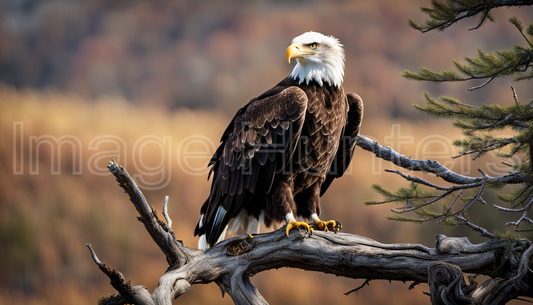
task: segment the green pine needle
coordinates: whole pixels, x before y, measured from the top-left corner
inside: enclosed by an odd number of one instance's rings
[[[533,24],[530,24],[526,30],[526,32],[528,35],[533,37]]]
[[[404,222],[409,222],[417,224],[421,224],[422,222],[421,220],[417,218],[407,217],[396,215],[386,215],[385,217],[390,220],[392,220]]]
[[[490,152],[512,164],[510,170],[525,173],[529,180],[523,183],[521,188],[508,194],[497,194],[498,198],[508,203],[514,208],[527,204],[533,197],[533,126],[533,101],[526,104],[520,102],[516,95],[510,95],[508,101],[503,101],[504,106],[497,104],[487,104],[471,106],[451,97],[441,96],[433,99],[426,91],[424,105],[412,105],[417,109],[437,118],[451,119],[454,126],[459,127],[465,136],[463,139],[453,141],[453,145],[460,147],[462,154],[467,154],[475,159]],[[510,76],[516,80],[533,79],[533,23],[527,27],[516,17],[511,17],[508,21],[518,29],[527,42],[526,46],[516,45],[510,49],[486,52],[481,49],[473,57],[466,57],[461,61],[454,60],[455,69],[438,72],[426,67],[420,67],[418,72],[404,70],[400,75],[409,80],[440,82],[452,82],[473,80],[484,81],[469,90],[482,88],[497,77]],[[404,210],[408,208],[417,217],[409,217],[401,215],[387,215],[388,219],[419,224],[428,221],[436,219],[447,227],[457,227],[459,219],[453,216],[450,204],[443,203],[440,212],[433,212],[439,209],[427,204],[444,193],[429,191],[417,184],[411,182],[409,186],[390,191],[377,184],[372,187],[383,197],[383,201],[368,201],[364,204],[379,204],[389,202],[402,203]],[[431,6],[420,9],[428,17],[422,25],[410,19],[408,21],[410,26],[423,32],[434,30],[442,31],[463,18],[477,16],[477,24],[473,29],[477,29],[488,21],[495,21],[489,11],[500,6],[515,6],[519,4],[499,3],[491,1],[447,0],[431,0]],[[468,195],[462,194],[453,201],[469,203],[479,191],[480,186],[468,189]],[[483,187],[494,189],[502,189],[507,184],[486,182]],[[494,131],[503,131],[505,135],[513,132],[513,136],[495,136]],[[502,238],[515,239],[515,235],[496,233]],[[468,217],[468,210],[461,210],[462,217]],[[522,159],[518,162],[505,160],[513,157]]]
[[[509,23],[510,21],[521,33],[524,29],[524,27],[521,22],[516,16],[513,16],[508,19]]]
[[[442,222],[443,225],[448,228],[452,228],[457,226],[457,220],[456,222],[455,218],[447,217],[446,216]]]
[[[390,191],[378,184],[373,184],[372,188],[385,198],[381,201],[364,201],[364,205],[374,205],[388,203],[392,202],[403,203],[419,204],[431,199],[436,196],[433,192],[425,190],[417,184],[411,182],[408,187],[400,187],[397,191],[393,192]]]

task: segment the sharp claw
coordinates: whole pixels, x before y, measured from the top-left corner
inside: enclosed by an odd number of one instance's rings
[[[338,233],[338,232],[342,227],[340,223],[340,222],[332,220],[328,221],[322,221],[317,219],[317,220],[314,221],[314,226],[318,229],[322,230],[326,232],[330,231],[330,228],[334,233]]]
[[[303,222],[301,222],[291,221],[288,225],[287,223],[286,232],[287,237],[289,237],[289,234],[290,230],[295,229],[299,229],[303,227],[304,228],[311,234],[313,233],[313,228],[310,227],[307,223]]]
[[[288,225],[287,223],[286,232],[287,237],[289,237],[289,233],[293,226],[292,227],[292,223],[289,223]]]
[[[340,222],[339,221],[335,221],[336,225],[334,227],[334,233],[337,234],[342,228],[342,226]]]

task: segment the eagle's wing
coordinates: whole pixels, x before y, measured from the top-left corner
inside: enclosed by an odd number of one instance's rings
[[[325,193],[334,179],[342,176],[351,162],[357,137],[359,133],[363,115],[363,102],[360,96],[353,93],[346,94],[346,95],[349,108],[347,121],[340,139],[339,146],[334,161],[331,166],[326,178],[321,187],[321,196]]]
[[[195,235],[206,234],[207,241],[211,246],[215,244],[230,220],[236,216],[253,195],[262,196],[270,191],[275,175],[282,170],[291,158],[301,133],[307,106],[307,97],[303,90],[297,87],[280,88],[275,87],[252,101],[239,110],[222,137],[222,142],[211,160],[213,179],[210,195],[201,210],[202,216],[195,230]]]

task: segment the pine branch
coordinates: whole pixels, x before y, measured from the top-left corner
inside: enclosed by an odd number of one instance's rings
[[[434,217],[435,218],[431,218],[434,219],[439,217],[443,215],[433,214],[428,215],[428,211],[423,209],[427,206],[430,205],[444,198],[452,193],[454,191],[449,190],[447,191],[442,193],[441,195],[437,196],[433,199],[414,206],[407,205],[409,206],[402,208],[402,210],[397,210],[391,209],[391,211],[397,214],[402,214],[408,212],[414,211],[419,212],[423,212],[422,215]],[[419,200],[423,198],[417,198]]]
[[[495,138],[489,135],[487,135],[483,138],[476,136],[472,136],[466,139],[458,140],[453,141],[453,145],[471,149],[469,150],[460,152],[460,155],[450,157],[453,159],[461,157],[467,155],[477,153],[475,157],[471,160],[475,160],[482,156],[486,153],[493,150],[500,149],[508,145],[520,143],[518,137],[502,138]]]
[[[518,29],[530,48],[521,47],[516,45],[513,49],[486,53],[479,49],[476,57],[464,57],[466,64],[453,60],[456,67],[465,77],[454,71],[445,70],[440,73],[421,66],[420,72],[412,72],[405,69],[401,76],[411,80],[438,82],[449,82],[466,81],[478,79],[486,79],[484,83],[468,88],[470,92],[484,87],[494,79],[501,76],[511,76],[516,80],[533,79],[533,71],[526,72],[532,68],[533,60],[533,23],[524,32],[524,27],[518,17],[512,17],[508,20]],[[422,8],[422,11],[428,14],[430,18],[426,21],[426,25],[418,25],[409,19],[409,23],[415,28],[424,32],[434,29],[442,30],[461,19],[483,13],[477,26],[471,29],[478,29],[486,19],[493,20],[490,14],[490,9],[501,6],[510,6],[533,5],[533,0],[523,1],[493,1],[480,3],[475,1],[449,0],[432,0],[432,8]]]
[[[479,22],[475,27],[468,29],[471,30],[475,30],[482,26],[488,18],[491,22],[494,22],[494,17],[490,14],[490,10],[486,10],[481,17]]]
[[[512,209],[506,208],[496,205],[493,206],[499,210],[507,212],[520,212],[529,211],[533,203],[533,198],[531,198],[531,199],[525,207],[518,209]]]
[[[532,226],[533,226],[533,221],[532,219],[528,217],[528,213],[531,208],[533,205],[533,196],[528,203],[522,208],[518,209],[516,209],[510,208],[512,209],[502,207],[497,205],[494,205],[494,207],[501,211],[514,213],[521,212],[523,212],[521,216],[517,221],[511,222],[506,223],[505,225],[508,226],[512,225],[515,226],[515,231],[532,231],[533,229],[524,230],[522,229],[518,229],[518,228],[522,221],[524,221],[528,223]]]
[[[524,27],[519,19],[515,16],[511,17],[507,20],[510,22],[519,30],[523,37],[528,43],[530,47],[533,47],[533,43],[532,42],[526,35],[526,33],[524,33]],[[532,26],[531,24],[530,26]],[[532,34],[531,36],[533,36]]]
[[[396,215],[387,215],[386,217],[391,220],[401,221],[415,223],[419,224],[440,218],[439,224],[443,223],[448,226],[467,225],[471,227],[477,227],[479,232],[485,237],[494,238],[486,229],[474,225],[466,221],[463,215],[465,212],[474,202],[479,201],[485,203],[481,196],[487,183],[488,177],[480,168],[479,171],[484,177],[480,184],[454,186],[447,188],[447,190],[436,196],[418,196],[426,193],[418,188],[417,183],[411,182],[410,192],[406,192],[403,187],[394,194],[385,190],[381,190],[381,194],[393,195],[395,200],[388,198],[387,202],[397,201],[398,202],[405,201],[406,205],[399,210],[391,209],[391,211],[397,214],[403,214],[407,212],[415,212],[419,217],[415,218]],[[434,212],[427,209],[430,206],[451,194],[460,188],[459,194],[455,198],[449,207],[444,203],[441,213]],[[467,203],[463,207],[456,211],[452,212],[453,207],[465,189],[472,189],[479,186],[477,192],[473,197],[469,198]],[[431,186],[435,188],[442,188],[438,186],[416,177],[410,176],[394,171],[408,180],[415,181],[422,181],[427,186]],[[408,196],[401,196],[402,192],[410,195]],[[462,222],[457,222],[458,219]],[[432,198],[429,200],[425,199]]]
[[[531,104],[524,105],[520,103],[510,106],[501,106],[497,104],[489,105],[484,105],[480,107],[474,107],[463,104],[459,101],[449,97],[442,96],[437,100],[431,98],[428,93],[424,93],[427,103],[423,106],[413,104],[417,109],[439,118],[455,119],[454,125],[462,129],[465,134],[470,135],[474,132],[500,130],[506,128],[511,128],[517,130],[531,127],[530,121],[533,121],[533,108]]]
[[[372,187],[386,198],[382,201],[368,201],[364,204],[379,204],[393,202],[405,202],[406,206],[398,210],[390,209],[397,214],[402,214],[408,212],[415,212],[422,216],[417,218],[395,215],[386,217],[392,220],[420,223],[441,218],[440,222],[450,226],[457,225],[466,225],[478,231],[485,237],[494,238],[487,230],[468,222],[462,214],[476,201],[484,202],[481,195],[486,185],[495,185],[506,184],[512,181],[519,183],[526,182],[527,176],[523,173],[514,173],[499,177],[491,177],[479,170],[483,177],[477,178],[464,176],[448,170],[437,162],[429,160],[414,160],[399,154],[390,148],[386,148],[371,140],[359,135],[356,144],[366,150],[372,151],[378,157],[390,161],[399,166],[412,170],[418,170],[426,172],[431,172],[446,181],[456,184],[450,187],[444,187],[433,184],[421,178],[404,174],[398,171],[386,170],[400,175],[411,183],[409,188],[401,188],[395,192],[391,192],[376,184]],[[425,208],[452,194],[459,189],[460,193],[454,200],[450,207],[444,207],[442,213],[434,213]],[[475,188],[480,187],[476,194],[459,210],[452,213],[453,206],[462,193],[462,190]],[[445,192],[437,194],[422,190],[417,184],[428,186]],[[461,222],[456,222],[453,217],[457,218]],[[518,178],[517,180],[511,179],[511,177]]]
[[[520,205],[525,203],[528,199],[533,197],[533,187],[527,185],[515,191],[513,191],[510,195],[498,194],[497,193],[497,197],[501,200],[510,203],[512,208],[515,208]]]
[[[522,74],[531,68],[533,60],[533,50],[517,47],[512,50],[505,50],[496,52],[488,53],[478,50],[477,58],[465,57],[466,64],[454,61],[455,67],[468,76],[464,77],[454,71],[446,70],[439,73],[425,67],[421,67],[419,72],[412,72],[405,69],[401,76],[407,79],[412,80],[438,82],[450,82],[467,81],[479,79],[487,79],[483,84],[467,89],[471,91],[482,88],[494,79],[501,76],[512,76],[517,80],[524,80],[533,77],[531,74]]]
[[[480,236],[486,237],[494,240],[498,238],[493,234],[487,231],[487,230],[472,223],[467,220],[461,215],[459,215],[455,217],[463,222],[457,224],[461,225],[465,225],[471,228],[472,230],[480,233]]]
[[[424,7],[420,9],[429,16],[427,20],[426,18],[425,24],[418,24],[409,18],[409,24],[414,28],[424,33],[436,29],[440,31],[444,30],[453,24],[463,19],[475,16],[482,13],[480,20],[476,26],[470,29],[471,30],[478,29],[487,19],[494,22],[494,18],[490,15],[490,11],[495,8],[502,7],[521,6],[533,4],[533,1],[529,0],[513,0],[479,1],[480,2],[464,0],[432,0],[429,8]]]
[[[472,91],[483,88],[485,86],[492,81],[495,77],[490,77],[489,79],[480,85],[468,88],[467,90],[470,91]]]
[[[402,214],[408,212],[416,212],[420,217],[408,217],[397,215],[388,215],[387,218],[392,220],[419,223],[440,219],[439,223],[443,223],[448,226],[465,225],[484,236],[492,239],[496,237],[485,229],[468,221],[464,215],[467,210],[474,202],[478,201],[484,204],[482,194],[486,186],[497,188],[512,183],[521,184],[528,181],[527,174],[520,172],[516,172],[500,177],[490,177],[479,168],[482,177],[478,178],[463,176],[450,171],[434,161],[428,160],[413,160],[397,153],[389,147],[384,147],[373,141],[359,135],[356,144],[366,150],[372,151],[378,157],[410,170],[419,170],[433,173],[444,180],[456,184],[449,187],[444,187],[431,183],[424,179],[414,176],[404,174],[396,170],[385,170],[399,175],[411,182],[410,188],[401,188],[395,192],[391,192],[376,184],[372,187],[386,198],[381,202],[373,201],[365,202],[365,204],[377,204],[393,202],[406,203],[400,210],[390,209],[397,214]],[[443,205],[442,213],[431,212],[428,207],[457,191],[459,191],[450,206]],[[472,198],[460,198],[464,190],[477,188],[476,193]],[[456,211],[451,211],[459,198],[466,200],[465,205]],[[444,192],[437,194],[422,190],[419,185],[430,187]],[[508,223],[508,225],[519,224],[524,221],[529,223],[531,219],[525,214],[516,222]],[[498,145],[511,141],[510,139],[502,139]],[[523,208],[516,211],[524,211]],[[433,165],[428,168],[428,164]]]
[[[374,205],[387,203],[394,202],[406,202],[410,205],[412,203],[423,202],[428,199],[438,197],[430,192],[425,191],[416,185],[418,184],[412,183],[409,188],[405,188],[401,187],[394,193],[387,190],[378,184],[373,184],[372,188],[379,193],[385,198],[383,201],[365,201],[364,203],[367,205]]]

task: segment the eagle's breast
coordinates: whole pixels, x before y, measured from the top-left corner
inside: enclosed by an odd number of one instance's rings
[[[339,139],[341,135],[343,127],[346,123],[348,107],[342,87],[337,87],[325,85],[321,86],[313,82],[308,85],[301,86],[308,98],[308,105],[304,123],[299,141],[293,156],[292,168],[291,169],[294,173],[294,194],[308,187],[320,179],[324,179],[327,174],[334,159],[339,145]]]

